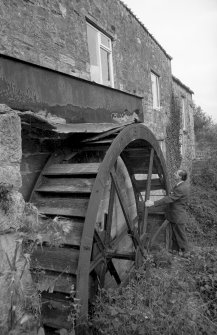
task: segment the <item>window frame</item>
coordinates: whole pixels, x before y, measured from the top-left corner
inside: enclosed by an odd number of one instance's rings
[[[151,81],[152,99],[152,105],[153,109],[158,110],[160,110],[161,105],[160,104],[160,76],[158,75],[153,71],[151,71]],[[155,90],[153,87],[155,84]],[[154,77],[154,81],[153,79]]]
[[[86,22],[87,26],[89,26],[96,31],[96,33],[97,39],[96,37],[97,43],[97,47],[96,45],[97,51],[97,58],[99,62],[99,78],[100,78],[99,82],[91,78],[91,81],[94,81],[100,84],[110,87],[114,88],[114,81],[113,68],[112,49],[112,41],[111,37],[110,37],[103,32],[94,25],[87,21]],[[107,51],[109,59],[108,62],[109,63],[108,66],[110,78],[110,84],[103,82],[103,72],[101,54],[101,50]],[[103,36],[109,40],[109,47],[104,44],[103,44],[101,35],[102,36]],[[92,75],[91,72],[91,68],[90,70],[90,76]],[[89,47],[88,46],[89,55],[90,53]],[[91,67],[91,63],[90,66]]]

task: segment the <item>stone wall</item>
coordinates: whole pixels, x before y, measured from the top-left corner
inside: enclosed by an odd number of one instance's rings
[[[166,125],[170,112],[171,88],[171,73],[170,58],[165,51],[120,0],[113,1],[101,0],[90,1],[82,0],[55,0],[51,1],[35,0],[28,1],[24,0],[18,1],[14,0],[8,1],[0,0],[0,16],[1,20],[0,41],[0,53],[75,76],[90,80],[90,69],[86,25],[87,19],[111,37],[112,41],[114,77],[115,88],[120,89],[138,95],[144,96],[143,102],[145,123],[159,138],[164,138]],[[160,79],[161,110],[153,110],[152,105],[151,78],[150,70],[157,72]]]
[[[6,106],[0,104],[0,185],[5,192],[6,192],[7,196],[1,198],[1,202],[4,209],[0,208],[0,231],[2,232],[6,230],[14,229],[18,229],[20,226],[20,219],[22,215],[24,204],[24,202],[21,195],[18,191],[22,184],[22,181],[20,171],[20,164],[22,156],[21,143],[21,124],[19,116],[16,113]],[[5,210],[7,203],[3,206],[4,202],[10,203],[10,208]]]
[[[25,202],[21,194],[18,190],[21,186],[21,182],[20,165],[22,153],[21,146],[21,124],[20,119],[16,112],[4,105],[0,105],[0,260],[1,258],[0,267],[0,334],[5,335],[9,334],[10,330],[14,329],[18,319],[22,320],[25,313],[23,308],[26,301],[24,297],[27,293],[31,295],[31,278],[28,269],[27,262],[22,253],[22,244],[19,236],[18,231],[23,225],[25,206]]]
[[[181,153],[182,159],[181,166],[191,172],[192,166],[192,161],[195,157],[195,147],[194,124],[194,117],[193,119],[194,104],[192,98],[193,92],[181,82],[177,78],[173,77],[173,91],[174,97],[177,101],[180,107],[181,119],[180,131]],[[185,113],[186,123],[185,127],[183,123],[184,122],[184,118],[182,114],[184,111]],[[182,101],[184,101],[184,110],[183,112],[182,105]]]

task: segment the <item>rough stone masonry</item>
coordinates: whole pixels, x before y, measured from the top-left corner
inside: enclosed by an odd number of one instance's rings
[[[22,316],[22,305],[26,289],[31,281],[30,275],[26,267],[26,262],[25,258],[22,254],[22,245],[18,238],[18,230],[22,225],[25,206],[25,202],[21,194],[18,190],[21,186],[20,164],[22,151],[21,148],[21,122],[19,117],[15,111],[4,105],[0,105],[0,260],[1,258],[0,267],[0,334],[8,334],[11,326],[12,318],[13,313],[15,321]]]

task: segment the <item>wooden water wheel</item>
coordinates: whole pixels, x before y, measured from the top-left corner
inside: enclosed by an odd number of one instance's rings
[[[54,217],[71,228],[63,239],[61,247],[40,246],[34,253],[32,260],[32,268],[42,268],[46,279],[54,279],[54,288],[51,293],[43,292],[43,316],[45,324],[59,328],[67,328],[67,321],[68,309],[66,296],[70,294],[73,284],[81,306],[80,317],[85,317],[88,312],[88,303],[95,295],[98,287],[111,287],[124,283],[131,269],[139,263],[144,253],[144,237],[146,237],[148,221],[157,218],[161,224],[164,220],[164,213],[154,212],[148,214],[147,209],[144,210],[144,200],[148,198],[152,192],[159,190],[167,194],[168,186],[164,159],[157,141],[149,129],[141,124],[133,124],[128,126],[117,128],[98,135],[79,143],[73,143],[65,150],[53,154],[44,168],[36,184],[32,194],[31,200],[37,207],[40,213],[44,214],[48,225],[52,224]]]

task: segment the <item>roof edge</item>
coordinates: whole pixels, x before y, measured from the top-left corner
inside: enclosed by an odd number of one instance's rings
[[[174,81],[186,90],[191,94],[194,94],[194,92],[187,86],[181,82],[178,78],[173,75],[172,76],[173,81]]]
[[[123,0],[118,0],[121,4],[122,5],[123,5],[137,21],[147,33],[149,37],[151,37],[153,40],[160,48],[169,59],[172,60],[172,58],[161,45],[155,38],[148,30],[145,26],[140,20],[133,12],[124,2]]]

